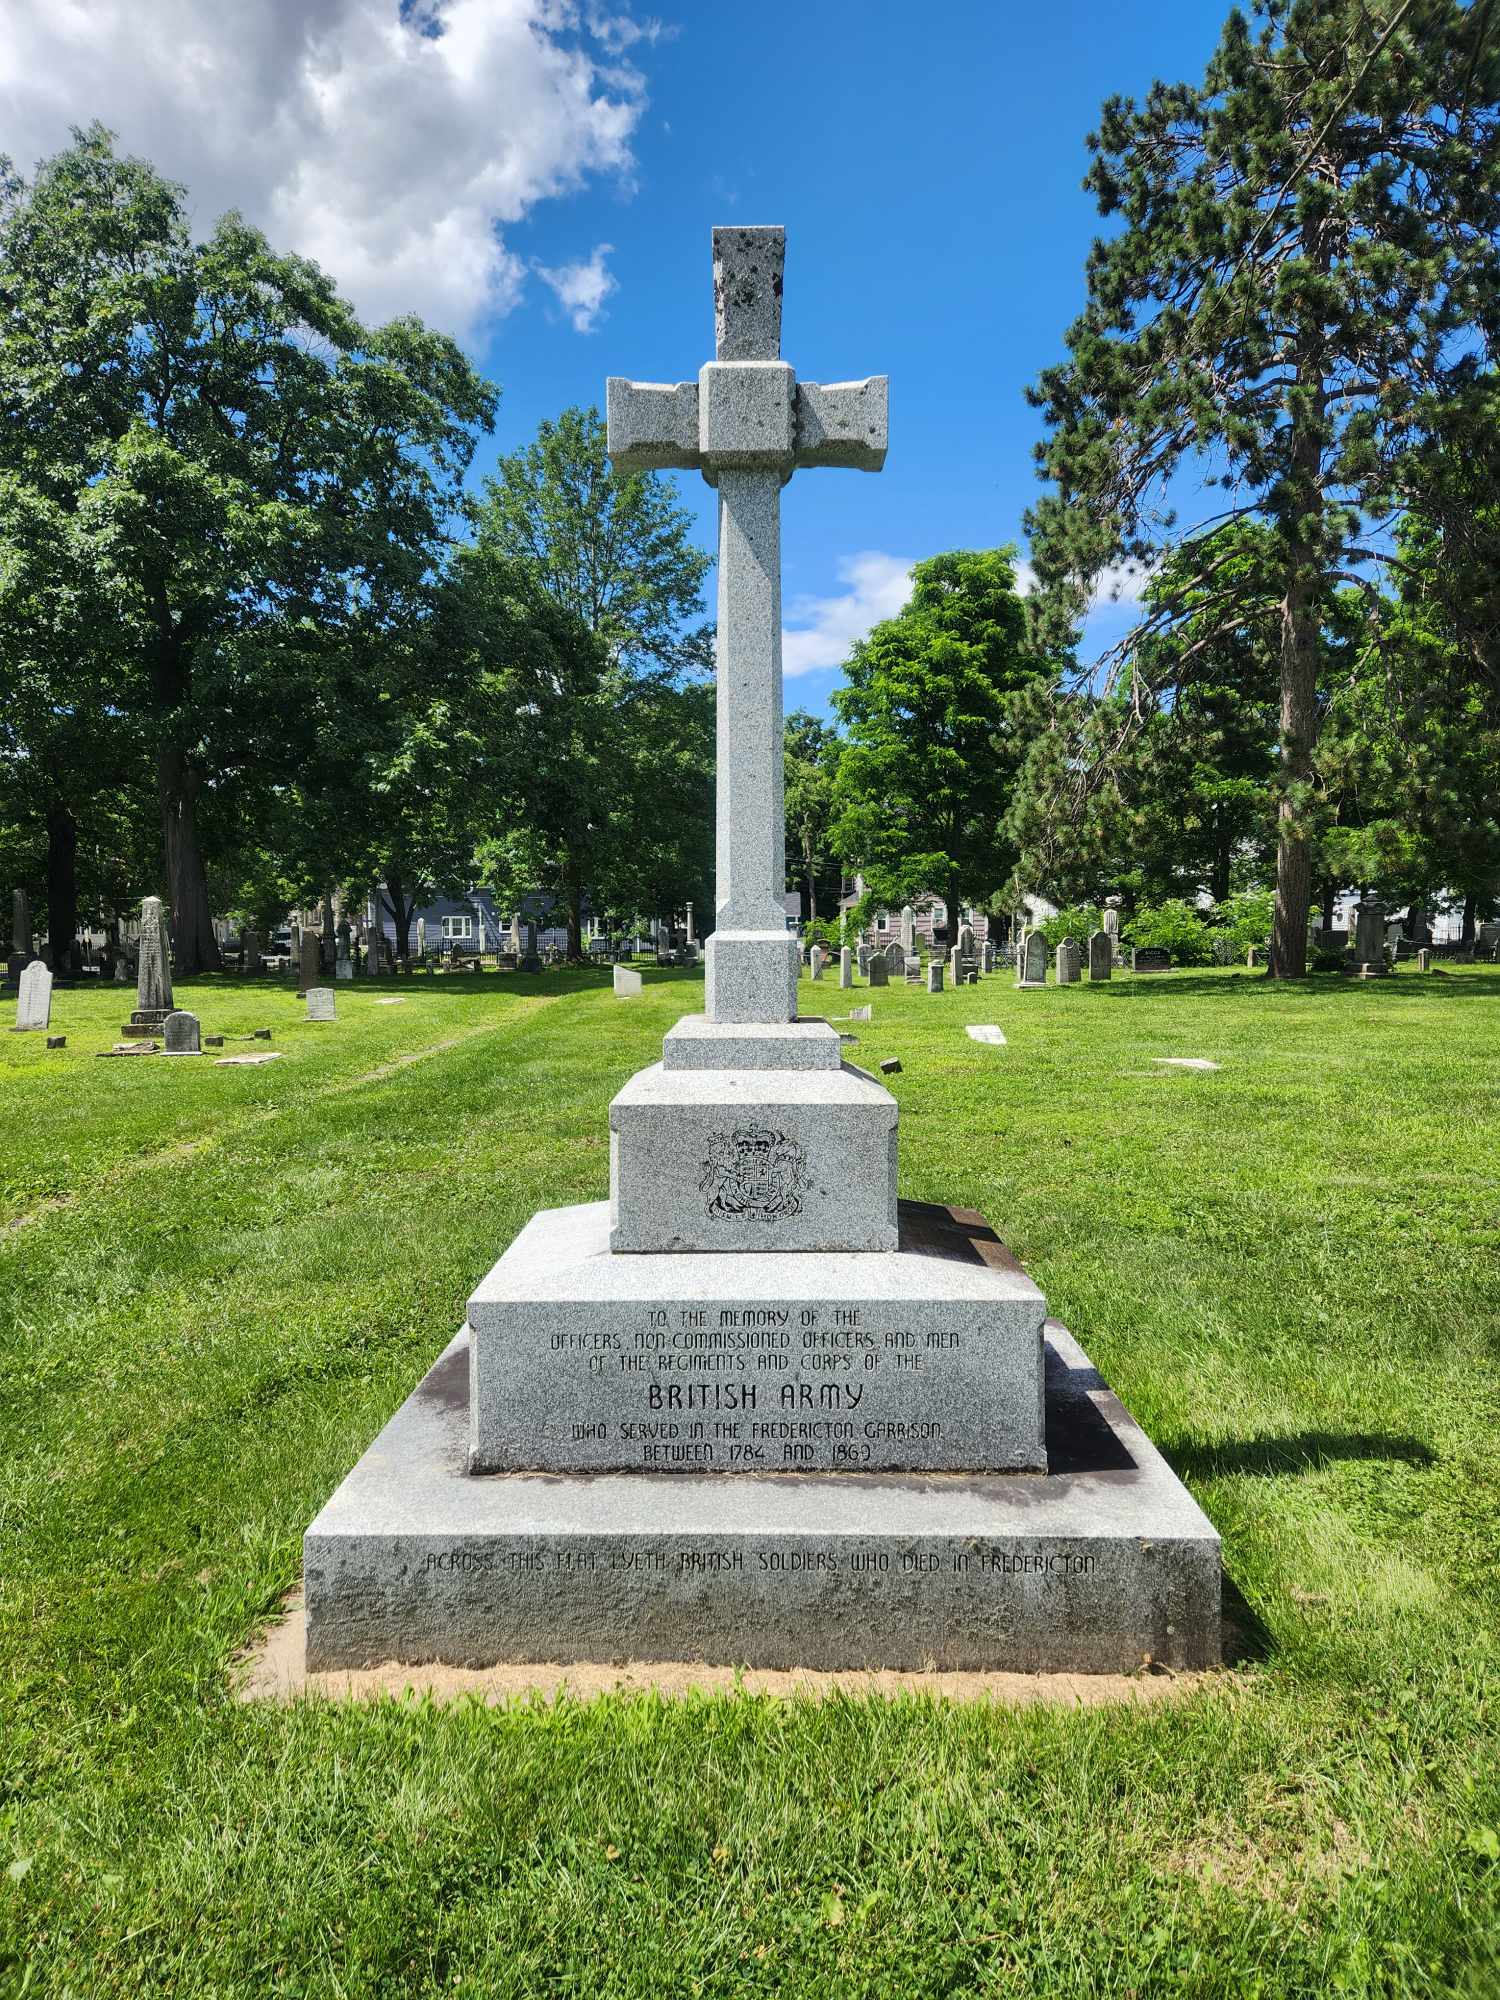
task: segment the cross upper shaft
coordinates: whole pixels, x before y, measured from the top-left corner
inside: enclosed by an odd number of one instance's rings
[[[786,479],[795,468],[824,466],[879,471],[887,448],[887,377],[835,384],[798,383],[790,366],[779,360],[784,229],[732,227],[713,230],[717,359],[701,369],[698,383],[649,384],[611,376],[607,385],[607,449],[618,471],[697,469],[713,484],[722,470],[762,470]]]

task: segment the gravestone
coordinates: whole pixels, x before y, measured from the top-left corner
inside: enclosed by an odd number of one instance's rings
[[[304,994],[315,986],[321,975],[321,941],[319,935],[310,929],[304,929],[301,935],[299,957],[299,987]]]
[[[1151,975],[1169,972],[1172,963],[1170,953],[1163,948],[1136,948],[1131,952],[1131,970],[1133,974]]]
[[[1260,964],[1260,951],[1254,946],[1247,947],[1246,960],[1247,969],[1256,970]]]
[[[976,960],[975,936],[971,923],[965,922],[960,925],[957,940],[957,948],[963,960]]]
[[[996,967],[996,946],[987,938],[981,949],[981,964],[983,972],[987,975],[993,973]]]
[[[1213,1530],[1159,1457],[1099,1387],[1084,1352],[1046,1318],[1042,1295],[973,1212],[896,1201],[897,1104],[881,1084],[843,1061],[832,1024],[799,1019],[784,917],[779,506],[782,483],[801,465],[879,466],[885,446],[885,384],[801,385],[778,357],[783,232],[740,228],[714,232],[717,356],[694,385],[609,384],[608,448],[617,472],[697,466],[719,489],[717,928],[710,942],[705,1010],[669,1030],[661,1061],[630,1079],[611,1104],[611,1199],[535,1215],[473,1293],[466,1325],[305,1536],[306,1658],[310,1669],[431,1660],[709,1659],[760,1666],[1067,1667],[1080,1672],[1204,1664],[1218,1658],[1219,1548]],[[1048,1425],[1068,1468],[1046,1472]],[[1089,1476],[1111,1464],[1130,1473],[1106,1484]]]
[[[164,1052],[168,1055],[194,1054],[201,1053],[200,1023],[197,1015],[186,1011],[172,1011],[167,1016],[163,1026]]]
[[[873,955],[871,949],[865,942],[861,941],[857,947],[857,966],[859,975],[862,979],[867,976],[870,960]]]
[[[1417,953],[1417,968],[1419,972],[1424,973],[1429,972],[1431,965],[1431,949],[1422,946]]]
[[[851,950],[847,946],[840,949],[839,958],[839,988],[845,990],[851,989],[853,984],[852,957]]]
[[[1362,902],[1357,911],[1350,961],[1345,970],[1347,976],[1363,980],[1387,977],[1384,941],[1384,909],[1378,900]]]
[[[1048,960],[1048,949],[1045,937],[1038,929],[1027,933],[1018,961],[1018,977],[1016,983],[1018,989],[1030,989],[1045,986]]]
[[[916,914],[912,905],[908,904],[902,908],[900,940],[903,958],[908,958],[914,954],[916,946]]]
[[[906,955],[898,940],[893,940],[885,947],[885,956],[888,974],[900,974],[904,971]]]
[[[1104,933],[1113,939],[1118,939],[1120,932],[1120,912],[1118,908],[1111,906],[1104,909],[1101,919],[1101,927]]]
[[[169,933],[162,901],[155,896],[143,899],[137,957],[137,1004],[130,1021],[122,1026],[121,1034],[130,1039],[152,1039],[162,1034],[167,1019],[173,1008]]]
[[[617,997],[630,997],[640,995],[643,989],[642,975],[637,971],[621,964],[616,964],[613,970],[613,991]]]
[[[419,959],[425,959],[427,948],[427,925],[425,917],[419,916],[415,919],[415,929],[416,951]]]
[[[906,985],[920,985],[922,977],[922,961],[915,953],[904,960],[904,974]]]
[[[1060,941],[1056,956],[1056,980],[1059,986],[1078,982],[1081,974],[1081,950],[1077,940],[1069,936]]]
[[[810,978],[815,981],[821,980],[823,973],[825,960],[822,947],[815,942],[809,950],[808,961]]]
[[[529,973],[536,973],[542,970],[541,960],[538,954],[537,943],[538,930],[535,922],[529,919],[524,923],[524,944],[519,963],[519,970]]]
[[[926,983],[926,989],[930,994],[944,992],[944,967],[942,959],[934,958],[928,961]]]
[[[247,926],[241,932],[241,969],[244,974],[259,974],[262,970],[262,957],[258,932],[252,927]]]
[[[885,955],[881,952],[876,952],[870,958],[867,971],[868,983],[873,987],[885,987],[888,983],[889,966]]]
[[[50,1026],[50,1010],[53,985],[53,972],[39,959],[35,959],[21,968],[18,983],[17,1009],[13,1032],[45,1030]]]
[[[955,944],[950,952],[948,960],[948,969],[955,989],[964,983],[964,963],[959,946]]]
[[[1111,941],[1107,933],[1101,930],[1090,934],[1088,942],[1087,974],[1090,982],[1111,979],[1114,955]]]
[[[306,990],[306,1019],[310,1022],[331,1022],[335,1020],[335,994],[332,988],[314,986]]]
[[[383,915],[381,898],[378,891],[368,897],[365,920],[366,934],[364,971],[366,975],[373,978],[379,975],[381,968],[383,937]]]
[[[120,955],[114,960],[113,975],[113,983],[122,984],[129,984],[129,972],[124,956]]]

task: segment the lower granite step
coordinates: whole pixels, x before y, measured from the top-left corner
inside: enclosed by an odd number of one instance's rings
[[[1064,1328],[1050,1321],[1046,1330],[1046,1474],[468,1474],[469,1361],[467,1328],[451,1344],[310,1526],[304,1541],[308,1671],[382,1664],[688,1660],[766,1668],[858,1668],[1124,1672],[1150,1661],[1181,1670],[1220,1661],[1220,1541],[1209,1521]]]

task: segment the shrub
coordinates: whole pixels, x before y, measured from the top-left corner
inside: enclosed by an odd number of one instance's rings
[[[1231,947],[1231,958],[1243,958],[1251,947],[1264,948],[1268,946],[1271,934],[1275,898],[1272,890],[1243,893],[1227,898],[1218,905],[1212,919],[1215,929],[1226,937]]]
[[[1092,933],[1102,928],[1102,912],[1092,904],[1060,910],[1056,915],[1035,926],[1045,938],[1052,953],[1064,938],[1071,936],[1083,947]]]
[[[1174,965],[1198,965],[1212,962],[1212,937],[1201,913],[1192,905],[1180,899],[1174,899],[1157,906],[1143,908],[1123,927],[1122,936],[1132,947],[1164,949],[1170,953]]]

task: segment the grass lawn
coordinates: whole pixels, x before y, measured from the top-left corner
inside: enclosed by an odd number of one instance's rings
[[[1240,1631],[1234,1665],[1181,1699],[1129,1708],[955,1706],[928,1699],[619,1698],[529,1706],[244,1706],[229,1695],[226,1665],[297,1577],[302,1529],[457,1326],[466,1294],[533,1210],[606,1192],[608,1098],[702,995],[693,974],[651,976],[640,1001],[617,1002],[593,972],[340,987],[336,1025],[311,1027],[285,984],[205,980],[178,989],[209,1031],[271,1026],[283,1059],[255,1069],[188,1060],[95,1061],[131,1005],[125,989],[57,993],[52,1018],[69,1047],[0,1034],[0,1995],[60,1995],[966,1995],[1500,1995],[1500,974],[1282,988],[1213,972],[1021,994],[1001,975],[958,993],[877,990],[856,1060],[901,1056],[902,1193],[982,1208],[1220,1527]],[[999,1022],[1008,1047],[971,1043],[964,1021]],[[1156,1067],[1153,1056],[1212,1057],[1218,1073]],[[826,980],[802,1004],[834,1012],[846,998]]]

